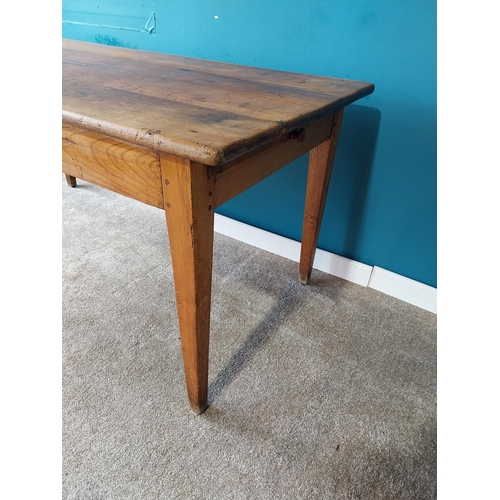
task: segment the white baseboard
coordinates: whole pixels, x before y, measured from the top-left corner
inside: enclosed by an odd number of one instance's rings
[[[368,286],[389,295],[421,308],[437,314],[437,289],[424,284],[389,271],[375,266],[373,269]]]
[[[317,248],[313,268],[355,283],[363,286],[370,287],[404,301],[429,311],[436,313],[437,289],[375,266],[375,268]],[[215,213],[215,231],[243,242],[291,260],[299,263],[301,243]]]
[[[272,253],[289,259],[295,262],[299,262],[300,254],[300,242],[254,227],[226,217],[219,214],[215,214],[215,231],[243,242]],[[318,249],[316,253],[313,266],[314,268],[364,286],[368,285],[372,269],[372,267],[354,261],[341,256]]]

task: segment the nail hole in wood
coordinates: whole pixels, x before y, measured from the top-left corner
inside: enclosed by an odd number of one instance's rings
[[[305,139],[305,131],[302,127],[300,130],[294,131],[290,133],[290,138],[294,140],[297,140],[297,142],[303,142]]]

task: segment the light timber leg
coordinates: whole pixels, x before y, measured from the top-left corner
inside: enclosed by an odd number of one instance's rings
[[[167,154],[161,154],[161,167],[163,187],[163,194],[172,260],[183,359],[188,396],[191,408],[197,414],[203,413],[207,406],[209,333],[211,294],[214,218],[214,184],[207,166]]]
[[[303,227],[299,271],[299,279],[302,284],[309,284],[323,214],[340,130],[343,113],[343,108],[334,117],[332,133],[330,138],[310,151]]]

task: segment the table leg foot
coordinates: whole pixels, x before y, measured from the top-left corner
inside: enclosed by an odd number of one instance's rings
[[[161,165],[164,202],[172,261],[182,351],[187,391],[191,409],[197,414],[203,413],[207,406],[208,377],[209,329],[211,296],[214,213],[214,183],[209,177],[209,171],[206,166],[166,154],[161,154]]]
[[[311,150],[309,157],[308,174],[301,249],[299,268],[299,281],[303,284],[308,284],[310,280],[321,223],[337,145],[343,113],[343,108],[334,117],[332,133],[329,139]]]
[[[204,413],[208,407],[208,405],[206,404],[200,406],[190,403],[191,410],[195,413],[195,414],[200,415]]]
[[[72,188],[76,187],[77,183],[76,178],[73,176],[66,174],[65,175],[68,186],[72,187]]]
[[[310,280],[310,275],[308,276],[306,275],[304,276],[299,273],[299,282],[304,285],[308,285]]]

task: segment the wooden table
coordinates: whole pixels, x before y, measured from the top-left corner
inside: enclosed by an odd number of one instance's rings
[[[209,331],[214,221],[214,209],[310,150],[299,274],[301,284],[309,282],[331,172],[345,106],[373,92],[374,86],[370,83],[290,73],[107,46],[64,39],[62,45],[62,84],[63,92],[62,133],[62,169],[70,186],[74,187],[78,178],[165,210],[173,269],[183,359],[188,396],[192,410],[200,415],[207,405]]]

